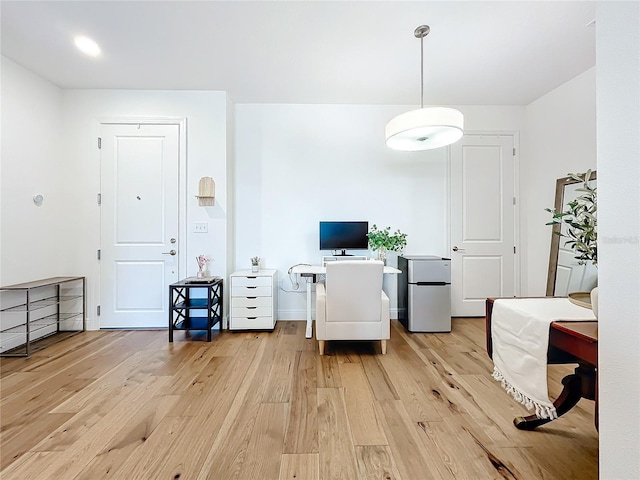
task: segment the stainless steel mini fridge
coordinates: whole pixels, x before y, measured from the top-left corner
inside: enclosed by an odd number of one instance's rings
[[[435,256],[423,255],[406,255],[398,257],[398,267],[401,271],[398,280],[398,318],[409,332],[451,332],[451,299],[450,295],[451,271],[450,273],[451,263],[450,259]]]

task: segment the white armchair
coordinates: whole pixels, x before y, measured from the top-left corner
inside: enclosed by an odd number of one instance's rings
[[[390,338],[390,324],[389,299],[382,289],[383,271],[383,263],[379,261],[337,261],[326,264],[326,284],[316,284],[316,337],[319,342],[320,355],[324,354],[325,342],[329,340],[380,340],[382,353],[386,355],[386,340]]]

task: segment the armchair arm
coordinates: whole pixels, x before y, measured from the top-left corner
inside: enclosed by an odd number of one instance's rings
[[[317,283],[316,286],[316,335],[317,340],[322,340],[326,339],[326,289],[324,283]]]
[[[382,332],[382,339],[390,339],[390,302],[388,297],[384,291],[381,291],[381,310]]]

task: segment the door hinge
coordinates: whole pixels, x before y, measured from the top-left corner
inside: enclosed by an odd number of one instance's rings
[[[101,149],[101,139],[102,138],[98,137],[98,149]]]
[[[97,307],[97,316],[100,316],[101,314],[101,307],[99,304]]]
[[[101,258],[101,249],[98,249],[97,252],[97,259],[100,260]]]
[[[513,205],[516,205],[516,197],[513,197]]]
[[[101,195],[99,192],[97,195],[97,205],[101,205]]]
[[[516,254],[516,248],[514,245],[513,249],[513,253]]]
[[[513,148],[513,156],[516,156],[516,148]]]

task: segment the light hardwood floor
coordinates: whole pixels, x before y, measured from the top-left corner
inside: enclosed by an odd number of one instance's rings
[[[490,376],[492,365],[484,350],[484,319],[454,319],[451,334],[409,334],[394,320],[387,355],[379,355],[380,342],[328,342],[326,356],[319,357],[316,341],[304,338],[305,322],[278,322],[275,331],[243,333],[216,332],[211,343],[177,334],[174,344],[168,344],[166,331],[116,331],[86,332],[42,350],[28,359],[1,359],[1,398],[0,478],[4,480],[139,479],[297,480],[332,479],[418,480],[429,479],[540,479],[585,480],[598,478],[598,438],[593,419],[594,403],[583,399],[569,414],[534,432],[519,432],[511,423],[513,417],[527,413]],[[553,396],[560,391],[560,379],[573,369],[569,366],[550,367],[550,386]]]

